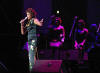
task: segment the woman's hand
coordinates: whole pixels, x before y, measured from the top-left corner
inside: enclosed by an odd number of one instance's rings
[[[43,23],[44,18],[43,20],[42,18],[40,22]]]
[[[23,27],[24,24],[24,20],[23,18],[20,22]]]

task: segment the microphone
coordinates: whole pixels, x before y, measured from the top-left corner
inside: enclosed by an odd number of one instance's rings
[[[79,17],[77,16],[73,17],[76,19]]]
[[[72,34],[72,32],[73,30],[78,17],[79,16],[75,16],[73,21],[73,25],[70,32],[69,37],[70,38]]]
[[[24,18],[24,19],[20,21],[20,23],[25,22],[23,21],[27,20],[27,17]]]

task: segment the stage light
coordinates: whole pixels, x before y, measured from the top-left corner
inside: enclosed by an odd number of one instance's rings
[[[59,11],[59,10],[57,10],[57,14],[61,13]]]

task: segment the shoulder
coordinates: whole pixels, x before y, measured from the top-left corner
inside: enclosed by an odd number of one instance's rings
[[[59,29],[64,29],[64,27],[60,25],[59,24]]]
[[[34,21],[38,21],[38,19],[37,18],[33,18]]]
[[[33,18],[34,23],[37,24],[39,21],[37,18]]]

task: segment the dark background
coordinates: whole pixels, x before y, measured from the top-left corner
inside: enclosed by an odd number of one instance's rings
[[[27,67],[28,66],[24,65],[26,61],[24,58],[24,54],[22,48],[22,47],[24,44],[26,40],[26,36],[22,36],[20,33],[20,26],[19,22],[22,18],[23,17],[22,14],[24,0],[0,0],[0,62],[7,67],[8,71],[13,72],[15,71],[16,73],[22,71],[23,73],[22,69],[23,70],[25,71]],[[68,36],[72,26],[74,18],[74,16],[79,16],[79,17],[84,19],[87,23],[87,27],[88,26],[93,23],[98,23],[100,18],[99,16],[100,16],[98,12],[100,12],[100,1],[82,0],[52,0],[52,9],[51,14],[56,14],[56,11],[59,10],[60,12],[61,13],[57,15],[62,18],[63,23],[62,23],[65,29],[66,33],[65,44],[67,44],[69,45],[67,40],[68,38]],[[70,49],[71,47],[70,48],[71,44],[70,46],[64,46],[65,49]],[[44,46],[41,47],[44,48],[45,48],[45,44],[46,44],[44,41]],[[42,41],[46,38],[44,38],[40,41]],[[98,6],[95,5],[97,4]],[[3,68],[5,69],[4,66]],[[46,29],[45,27],[44,29]],[[91,8],[92,7],[94,8]]]

